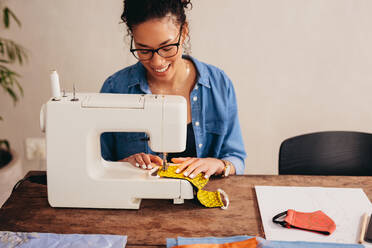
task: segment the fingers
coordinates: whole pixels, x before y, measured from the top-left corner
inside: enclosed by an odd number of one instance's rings
[[[136,162],[136,166],[141,168],[143,169],[147,169],[147,163],[146,165],[145,160],[146,154],[142,153],[138,153],[133,155]],[[148,159],[147,157],[147,161],[150,161],[149,157]]]
[[[171,162],[179,164],[176,173],[180,173],[182,172],[185,176],[190,178],[194,178],[201,173],[203,173],[205,178],[209,178],[212,174],[213,175],[219,170],[221,165],[221,161],[217,159],[213,158],[202,158],[187,157],[183,158],[173,158]],[[157,165],[162,166],[163,161],[160,157],[152,154],[138,153],[120,161],[128,162],[137,167],[150,170],[157,166]]]
[[[212,161],[208,159],[198,159],[198,160],[189,165],[189,167],[185,170],[184,174],[186,177],[187,175],[191,178],[193,178],[195,177],[201,173],[203,173],[205,178],[209,178],[211,175],[215,174],[218,168],[218,166]]]
[[[212,169],[213,168],[208,168],[204,173],[204,177],[207,178],[208,178],[213,175],[215,174],[216,170]]]
[[[146,166],[141,168],[148,169],[152,169],[151,160],[150,155],[148,154],[141,153],[141,155],[145,165]]]
[[[203,160],[199,159],[196,159],[190,164],[189,165],[185,170],[183,174],[185,175],[183,176],[190,176],[188,177],[193,178],[199,174],[199,173],[204,172],[205,169],[206,171],[206,167],[204,163],[203,165]]]
[[[172,158],[171,161],[176,164],[185,162],[186,161],[190,159],[190,157],[181,157],[177,158]]]
[[[162,164],[162,160],[160,157],[150,154],[140,153],[136,153],[138,154],[131,155],[131,156],[121,160],[119,161],[128,162],[137,167],[144,169],[150,169],[154,168],[155,165],[151,163],[153,162],[156,164],[160,165]]]
[[[163,162],[163,160],[158,156],[154,156],[156,155],[149,154],[151,161],[152,162],[156,164],[161,166]]]
[[[203,173],[205,178],[209,178],[209,177],[217,172],[220,166],[220,162],[218,159],[212,158],[177,158],[177,162],[182,160],[184,161],[179,167],[176,171],[176,173],[180,173],[183,172],[184,176],[191,178],[194,178],[201,173]]]
[[[177,163],[180,163],[180,161],[182,161],[181,164],[179,165],[177,171],[176,169],[176,173],[179,173],[183,171],[192,163],[198,159],[196,158],[176,158],[178,159],[174,158],[176,159],[172,159],[172,162],[177,161]]]
[[[174,162],[177,161],[178,163],[182,161],[183,162],[179,165],[177,171],[176,169],[176,173],[180,173],[183,172],[184,176],[188,176],[191,178],[193,178],[201,172],[203,172],[203,169],[201,168],[203,164],[203,160],[202,159],[194,158],[176,158],[171,160]],[[198,167],[198,170],[194,172],[195,171]]]
[[[136,162],[134,158],[135,157],[130,156],[132,157],[128,157],[118,161],[121,162],[127,162],[134,166],[136,166]]]

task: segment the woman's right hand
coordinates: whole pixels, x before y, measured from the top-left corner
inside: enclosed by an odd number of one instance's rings
[[[138,153],[130,156],[119,161],[124,162],[128,162],[134,166],[144,169],[150,169],[154,168],[154,165],[151,163],[153,163],[160,166],[162,165],[163,161],[160,157],[155,155],[142,153]]]

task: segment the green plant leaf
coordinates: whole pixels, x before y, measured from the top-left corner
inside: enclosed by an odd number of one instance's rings
[[[5,28],[9,28],[9,23],[10,25],[9,18],[9,8],[5,7],[3,10],[3,22],[5,26]]]
[[[0,54],[3,55],[4,55],[5,51],[4,44],[3,46],[3,42],[0,37]]]
[[[2,38],[0,38],[0,43],[2,44],[3,50],[4,51],[0,51],[4,58],[2,59],[6,58],[9,63],[12,63],[17,62],[21,65],[25,62],[27,62],[28,56],[27,57],[27,52],[25,48],[11,40]]]
[[[16,85],[19,91],[21,96],[23,97],[24,96],[24,92],[22,87],[19,82],[16,78],[14,78],[14,82]]]
[[[20,28],[22,26],[20,21],[15,14],[15,13],[8,8],[8,12],[10,15],[18,25]]]
[[[18,102],[18,97],[16,93],[14,92],[12,88],[8,87],[6,90],[12,98],[14,103]]]
[[[20,76],[19,74],[9,68],[8,65],[13,63],[17,63],[22,66],[27,61],[28,57],[27,55],[28,53],[26,49],[12,40],[0,37],[0,87],[12,98],[14,105],[19,101],[19,97],[25,95],[22,87],[18,80]],[[3,17],[2,17],[5,28],[9,28],[12,21],[15,21],[20,28],[21,26],[21,21],[17,17],[13,11],[9,8],[5,6],[6,7],[0,7],[0,11],[2,11]],[[0,148],[4,143],[9,149],[9,143],[5,140],[0,140]],[[4,120],[3,119],[0,115],[0,120]],[[3,0],[0,0],[1,4]]]
[[[22,65],[23,61],[21,52],[19,47],[17,46],[16,45],[15,50],[16,54],[20,65]]]
[[[17,78],[21,76],[19,74],[15,72],[10,70],[10,69],[3,65],[0,65],[0,85],[4,90],[6,92],[9,94],[15,104],[19,101],[19,97],[15,90],[17,88],[21,97],[24,93],[22,88],[17,79]]]
[[[7,53],[7,57],[8,57],[10,61],[14,62],[15,60],[15,51],[14,47],[12,43],[5,43]]]
[[[17,23],[19,27],[21,27],[21,23],[19,19],[17,17],[14,12],[13,12],[7,7],[6,6],[3,10],[3,21],[5,28],[9,28],[10,26],[10,17],[12,17],[16,23]]]

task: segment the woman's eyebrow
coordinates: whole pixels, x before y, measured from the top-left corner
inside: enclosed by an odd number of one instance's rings
[[[163,42],[158,45],[160,47],[166,44],[171,41],[173,40],[171,39],[169,39]],[[148,48],[152,48],[149,46],[141,43],[135,42],[137,45]]]

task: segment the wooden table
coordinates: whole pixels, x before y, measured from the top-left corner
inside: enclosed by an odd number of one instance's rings
[[[139,210],[80,209],[60,208],[50,208],[47,199],[47,189],[46,185],[24,181],[9,198],[0,210],[0,231],[40,232],[93,234],[111,234],[128,235],[127,247],[165,247],[166,238],[181,236],[188,237],[219,236],[248,235],[256,235],[264,237],[261,221],[254,189],[254,185],[314,186],[358,188],[363,188],[370,200],[372,199],[372,177],[312,176],[257,176],[245,175],[211,180],[207,186],[206,190],[215,190],[220,187],[229,195],[230,203],[228,210],[222,210],[218,208],[208,209],[203,207],[193,200],[187,200],[181,205],[173,205],[171,200],[143,200]],[[31,172],[26,175],[45,175],[45,172]]]

